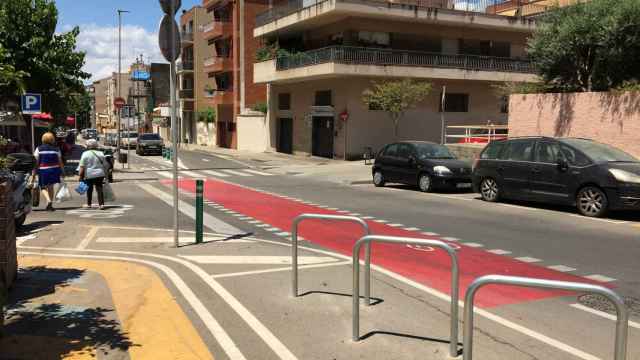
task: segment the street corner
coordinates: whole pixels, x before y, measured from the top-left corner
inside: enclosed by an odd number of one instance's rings
[[[213,359],[211,353],[188,318],[160,278],[151,270],[144,266],[120,261],[87,259],[82,256],[58,256],[30,254],[19,256],[20,271],[14,287],[10,290],[3,333],[4,337],[0,339],[0,358],[29,359]]]

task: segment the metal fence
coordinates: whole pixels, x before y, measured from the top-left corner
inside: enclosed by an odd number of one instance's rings
[[[534,9],[524,1],[520,0],[476,0],[472,1],[466,0],[290,0],[286,3],[272,8],[256,16],[256,26],[262,26],[276,20],[294,13],[303,9],[315,6],[330,5],[340,2],[347,3],[355,3],[364,5],[379,6],[412,10],[421,9],[441,10],[446,11],[472,13],[513,17],[526,15],[534,10],[538,10],[539,6]]]
[[[367,244],[367,248],[373,242],[421,245],[441,248],[447,252],[451,259],[452,266],[451,271],[451,299],[450,344],[449,351],[452,358],[457,357],[458,332],[459,280],[458,261],[454,248],[444,242],[437,240],[429,240],[414,238],[388,236],[368,235],[358,240],[355,244],[352,251],[353,273],[353,290],[352,295],[353,317],[352,321],[353,331],[352,337],[355,342],[360,341],[359,328],[359,285],[360,281],[359,266],[359,256],[360,250],[363,244]],[[370,267],[367,266],[365,276],[365,286],[369,287],[370,275]]]
[[[276,61],[276,70],[285,70],[327,63],[333,63],[357,65],[403,66],[422,67],[454,68],[459,69],[525,73],[536,73],[531,61],[526,60],[498,57],[455,54],[445,54],[413,51],[341,46],[332,46],[301,53],[278,57]]]
[[[473,315],[474,311],[474,301],[476,292],[485,285],[494,284],[509,285],[540,288],[565,290],[588,293],[598,294],[607,298],[615,305],[617,313],[614,358],[616,360],[626,360],[628,324],[628,314],[623,299],[617,294],[611,290],[602,286],[573,282],[557,281],[522,277],[495,275],[487,275],[476,279],[471,283],[467,289],[465,297],[463,341],[463,360],[472,360],[474,319]]]
[[[353,222],[361,225],[366,235],[370,235],[370,229],[367,223],[363,220],[357,217],[336,215],[316,214],[302,214],[294,219],[291,232],[292,240],[292,296],[297,298],[299,293],[298,288],[298,227],[301,222],[305,220],[310,220],[314,219],[319,220],[344,221],[349,222]],[[371,249],[369,244],[366,249],[365,254],[365,264],[367,271],[365,278],[366,283],[370,284],[370,253]],[[370,298],[370,286],[368,285],[365,288],[365,300],[367,305],[371,305]]]

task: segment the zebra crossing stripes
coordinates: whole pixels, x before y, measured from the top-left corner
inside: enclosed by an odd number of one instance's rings
[[[234,176],[246,177],[259,176],[271,176],[276,175],[265,172],[249,169],[219,169],[217,170],[180,170],[180,179],[204,179],[208,177],[228,178]],[[167,171],[159,170],[155,172],[161,177],[170,179],[172,176],[172,171]]]
[[[211,170],[203,170],[202,172],[209,175],[217,177],[229,177],[230,175],[222,173],[217,171]]]
[[[272,174],[264,172],[251,169],[246,169],[243,171],[250,173],[258,175],[267,176],[271,176],[275,174]]]

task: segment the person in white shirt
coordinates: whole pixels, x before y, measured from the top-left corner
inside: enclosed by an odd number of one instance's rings
[[[98,146],[97,140],[93,139],[89,139],[86,143],[87,150],[82,153],[79,165],[79,177],[80,181],[84,182],[88,185],[87,196],[87,204],[83,207],[92,208],[92,198],[94,186],[96,188],[98,199],[99,208],[103,210],[105,209],[104,202],[104,195],[103,188],[104,180],[108,170],[109,163],[106,161],[104,153],[97,150]]]

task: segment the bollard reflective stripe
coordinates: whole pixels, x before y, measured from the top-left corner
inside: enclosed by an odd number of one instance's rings
[[[362,226],[366,236],[370,234],[370,229],[368,225],[364,220],[357,217],[337,215],[319,214],[303,214],[296,217],[293,221],[291,233],[292,239],[292,297],[298,297],[298,227],[301,222],[305,220],[315,219],[322,220],[347,221],[358,223]],[[365,283],[367,284],[365,288],[365,302],[367,306],[370,305],[370,275],[365,274]],[[367,269],[370,269],[370,244],[365,251],[365,265]]]
[[[457,357],[458,333],[459,279],[459,269],[457,255],[454,249],[448,244],[442,241],[436,240],[429,240],[414,238],[387,236],[369,235],[358,240],[355,244],[352,251],[353,273],[353,290],[352,294],[353,314],[352,324],[353,328],[352,333],[352,339],[356,342],[360,340],[359,331],[359,257],[360,249],[364,243],[369,247],[372,242],[378,242],[404,244],[408,244],[437,247],[446,251],[451,259],[451,302],[450,311],[451,315],[450,328],[450,340],[449,353],[451,357]],[[370,267],[364,270],[370,273]]]
[[[617,315],[614,356],[614,360],[626,360],[628,328],[628,313],[623,300],[618,294],[606,287],[590,284],[574,282],[558,281],[523,277],[496,275],[487,275],[475,279],[468,287],[465,295],[464,316],[463,341],[463,360],[472,360],[473,354],[473,347],[474,305],[475,295],[480,288],[486,285],[494,284],[553,289],[565,290],[586,293],[591,293],[601,295],[609,299],[616,307]]]
[[[196,180],[196,239],[196,243],[203,243],[203,211],[204,205],[203,198],[204,184],[203,180]]]

